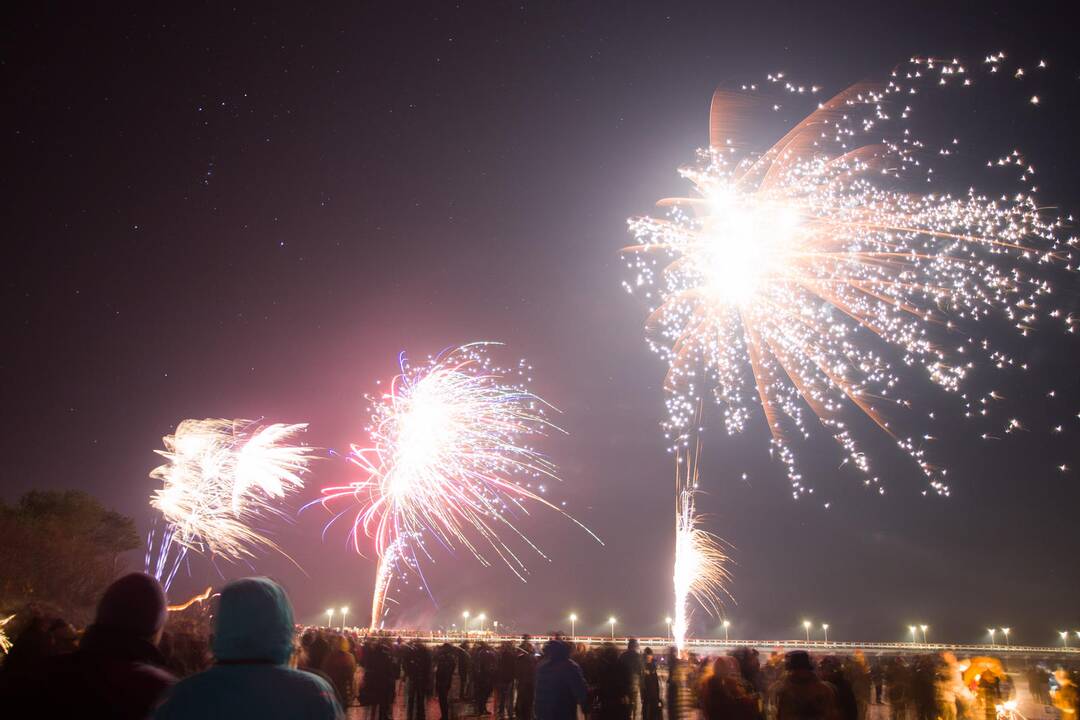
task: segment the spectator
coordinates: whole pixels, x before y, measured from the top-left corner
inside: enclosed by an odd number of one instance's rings
[[[568,644],[560,640],[552,640],[544,646],[543,655],[536,671],[534,714],[535,720],[577,720],[577,707],[584,707],[587,697],[587,690],[581,667],[570,658],[571,648]]]
[[[165,669],[165,661],[157,648],[166,619],[166,599],[160,584],[147,574],[133,573],[118,579],[105,591],[98,605],[94,622],[86,631],[76,651],[51,658],[44,663],[37,675],[24,685],[20,694],[22,703],[33,702],[11,717],[59,718],[97,717],[121,720],[135,720],[149,717],[166,691],[177,679]]]
[[[785,661],[787,676],[781,683],[777,698],[777,720],[837,720],[838,715],[834,688],[827,683],[822,681],[816,676],[808,653],[804,651],[793,651],[787,654]]]
[[[344,717],[332,687],[324,680],[310,673],[289,668],[288,664],[293,652],[294,625],[292,608],[283,589],[271,580],[257,577],[238,580],[226,585],[222,592],[215,622],[212,649],[216,662],[213,667],[179,682],[154,716],[159,720],[204,720],[208,718],[258,718],[262,720],[338,720]]]
[[[328,643],[333,649],[328,653],[322,664],[322,670],[335,688],[339,702],[343,707],[348,705],[353,695],[353,687],[357,666],[356,661],[351,651],[348,639],[344,637],[335,637]]]

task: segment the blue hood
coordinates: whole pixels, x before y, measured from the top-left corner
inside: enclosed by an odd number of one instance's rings
[[[285,591],[276,583],[266,577],[253,577],[235,581],[225,586],[221,593],[211,648],[218,661],[261,661],[282,665],[288,662],[293,651],[294,625],[292,608]]]

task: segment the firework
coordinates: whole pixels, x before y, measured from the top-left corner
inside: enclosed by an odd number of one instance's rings
[[[0,619],[0,653],[7,654],[12,646],[12,644],[3,628],[16,616],[13,613],[5,618]]]
[[[149,473],[164,484],[151,498],[151,506],[160,511],[167,525],[157,550],[156,562],[150,561],[154,553],[153,536],[148,547],[147,566],[168,585],[188,550],[235,560],[251,558],[257,547],[279,548],[258,528],[269,518],[286,516],[279,506],[281,499],[303,487],[302,475],[311,459],[312,447],[288,444],[292,437],[306,428],[306,424],[274,424],[261,426],[252,421],[216,419],[190,420],[181,421],[174,434],[163,438],[166,450],[156,450],[169,461]]]
[[[372,537],[378,562],[370,626],[378,627],[387,609],[387,596],[394,578],[412,572],[423,581],[420,557],[431,558],[426,541],[432,537],[449,550],[464,549],[486,566],[497,558],[523,580],[527,568],[522,558],[502,539],[501,533],[513,536],[542,557],[548,559],[517,527],[517,518],[528,513],[525,503],[534,502],[567,515],[542,496],[546,481],[557,480],[555,464],[527,443],[553,432],[561,432],[547,417],[554,408],[527,388],[529,367],[522,363],[511,373],[493,365],[486,350],[496,343],[472,343],[445,352],[419,367],[411,366],[403,353],[399,358],[400,371],[384,394],[371,400],[370,446],[353,446],[348,459],[362,471],[363,479],[345,486],[324,488],[322,504],[351,499],[357,506],[349,536],[357,552],[362,552],[361,536]]]
[[[718,538],[700,527],[700,518],[696,514],[695,498],[698,491],[698,448],[693,451],[679,452],[676,458],[675,555],[673,578],[675,600],[673,621],[671,629],[676,648],[683,651],[691,613],[691,598],[711,612],[719,615],[723,597],[728,594],[724,585],[730,577],[726,568],[728,559]]]
[[[900,392],[905,368],[920,368],[929,381],[955,394],[981,354],[999,368],[1016,362],[985,338],[961,330],[993,315],[1027,333],[1038,319],[1062,320],[1071,332],[1073,318],[1049,306],[1050,286],[1036,268],[1066,255],[1076,239],[1060,237],[1062,221],[1042,214],[1031,191],[994,199],[971,190],[962,196],[899,190],[914,172],[933,173],[919,157],[926,146],[904,131],[899,140],[882,139],[880,128],[894,116],[907,119],[912,107],[890,110],[892,100],[910,95],[914,79],[942,67],[942,80],[967,73],[962,64],[913,59],[920,70],[898,74],[884,87],[855,86],[828,100],[763,153],[749,152],[741,122],[753,105],[744,95],[717,91],[712,102],[709,149],[699,152],[700,164],[680,172],[694,186],[694,196],[661,200],[668,216],[633,218],[628,225],[637,243],[624,251],[632,277],[623,285],[649,302],[648,341],[668,361],[666,429],[674,447],[688,447],[695,432],[695,408],[709,394],[721,406],[727,432],[742,432],[755,404],[761,407],[772,437],[772,452],[783,462],[795,498],[811,492],[796,464],[790,440],[809,438],[809,418],[817,418],[867,484],[884,492],[844,413],[849,407],[881,428],[917,464],[933,491],[948,496],[947,474],[924,457],[925,436],[907,436],[895,428],[888,411],[912,407]],[[967,415],[979,412],[979,398],[963,395]],[[1024,167],[1021,178],[1027,180],[1034,168]],[[1023,159],[1015,152],[1005,164]],[[805,91],[787,82],[789,92]]]

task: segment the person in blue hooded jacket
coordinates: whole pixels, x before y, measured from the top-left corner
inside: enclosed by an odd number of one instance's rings
[[[290,668],[288,664],[293,651],[294,624],[292,608],[284,590],[268,578],[256,577],[231,582],[222,591],[215,621],[212,648],[216,663],[211,668],[177,683],[154,716],[158,720],[220,720],[248,717],[263,720],[285,719],[296,720],[338,720],[344,717],[333,688],[323,679],[313,674]]]

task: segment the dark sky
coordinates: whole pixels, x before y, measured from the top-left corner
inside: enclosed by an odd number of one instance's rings
[[[243,10],[216,3],[31,6],[5,21],[2,52],[4,150],[0,496],[9,501],[31,488],[83,488],[150,528],[153,451],[183,417],[250,417],[311,422],[310,443],[339,450],[362,438],[365,392],[392,373],[399,349],[418,357],[470,339],[502,340],[537,367],[535,389],[560,407],[568,434],[544,447],[560,464],[565,483],[552,492],[608,543],[603,548],[554,515],[538,513],[524,526],[553,560],[532,559],[529,584],[466,557],[441,556],[429,575],[440,608],[415,591],[401,594],[403,622],[449,623],[465,608],[535,631],[564,627],[567,612],[577,610],[580,630],[600,629],[611,613],[633,633],[661,633],[670,602],[672,462],[662,439],[661,361],[643,343],[644,310],[620,289],[626,217],[650,211],[656,198],[686,191],[673,171],[706,142],[708,100],[714,87],[784,69],[838,90],[921,52],[978,59],[996,49],[1049,59],[1057,72],[1038,113],[1009,96],[960,107],[958,125],[974,136],[1022,146],[1039,169],[1040,195],[1048,204],[1080,208],[1076,161],[1077,56],[1063,4],[903,4],[590,2],[357,2]],[[951,469],[952,498],[923,497],[918,471],[882,441],[869,441],[890,491],[884,498],[864,492],[824,433],[799,450],[807,479],[834,503],[792,502],[781,466],[768,460],[765,425],[756,417],[743,437],[726,438],[713,415],[702,464],[708,525],[734,545],[732,631],[737,636],[798,636],[802,618],[830,622],[834,638],[901,639],[912,621],[929,623],[931,639],[977,640],[988,626],[1011,625],[1016,641],[1050,644],[1064,627],[1080,629],[1075,525],[1080,502],[1075,339],[1049,332],[1017,348],[1033,365],[1026,377],[976,384],[1003,388],[1030,431],[985,444],[971,427],[945,421],[934,455]],[[351,554],[340,531],[320,540],[321,515],[313,512],[275,534],[307,572],[269,555],[256,568],[285,582],[303,620],[314,620],[327,605],[350,604],[361,619],[370,596],[374,562]],[[320,460],[305,492],[354,477],[341,461]],[[173,591],[184,596],[215,577],[207,561],[197,559]],[[958,404],[917,383],[911,393],[924,406],[956,411]],[[1071,278],[1059,287],[1065,307],[1080,310]],[[698,616],[698,632],[716,632],[717,621]],[[1066,432],[1052,439],[1046,428],[1061,421]],[[225,564],[229,578],[250,571]]]

